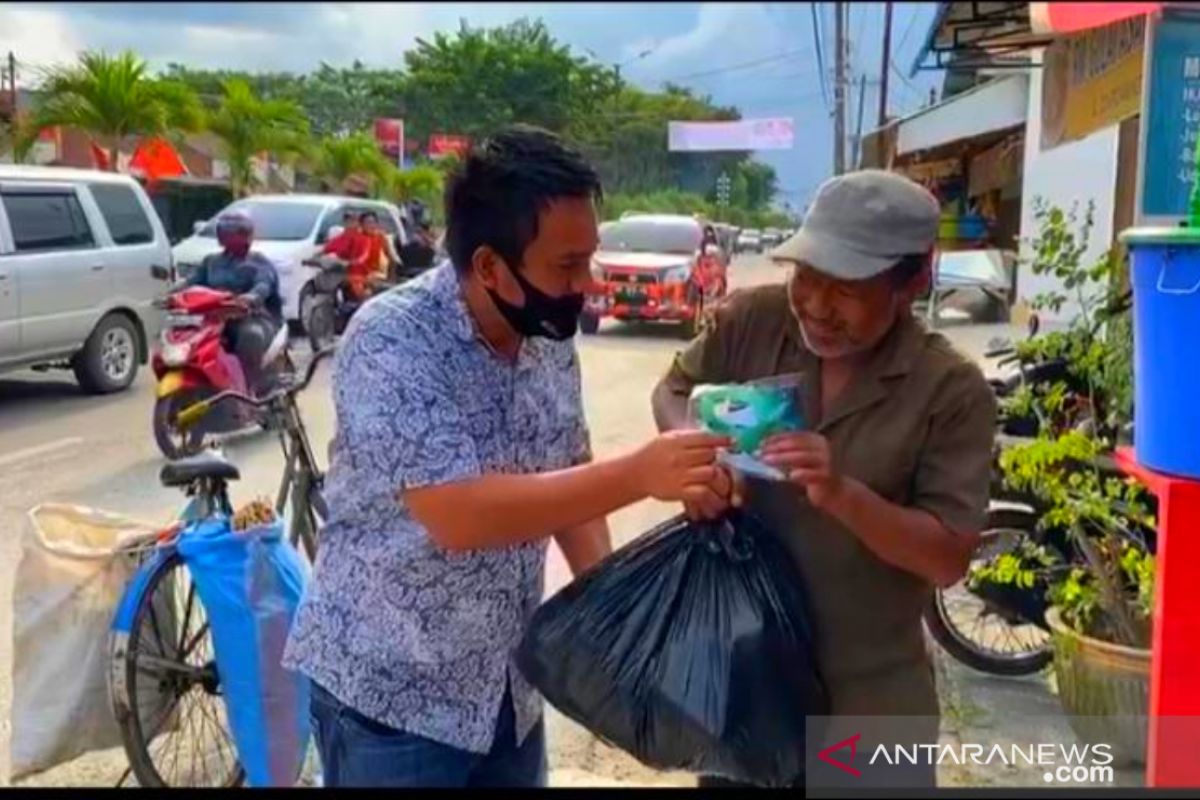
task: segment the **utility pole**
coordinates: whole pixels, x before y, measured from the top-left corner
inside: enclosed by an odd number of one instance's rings
[[[835,4],[835,72],[834,83],[835,103],[834,164],[834,175],[842,175],[845,170],[845,60],[846,52],[844,11],[845,3],[839,0]]]
[[[10,94],[10,111],[14,125],[17,117],[16,63],[15,55],[11,50],[8,54],[8,71]]]
[[[864,118],[864,105],[866,82],[866,75],[864,72],[860,77],[856,130],[852,155],[851,169],[858,169],[861,150],[863,118]]]
[[[888,90],[889,68],[891,57],[890,53],[893,4],[891,0],[885,0],[885,15],[883,31],[882,60],[880,82],[880,90],[878,120],[878,127],[883,127],[887,121],[887,112]]]

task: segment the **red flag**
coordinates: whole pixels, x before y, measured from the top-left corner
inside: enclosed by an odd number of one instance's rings
[[[106,171],[110,170],[110,162],[109,155],[92,140],[89,140],[92,161],[93,165],[96,169]]]
[[[1163,2],[1032,2],[1029,9],[1032,31],[1038,34],[1069,34],[1107,25],[1130,17],[1152,13],[1163,6]]]
[[[171,145],[160,137],[152,137],[140,143],[129,164],[129,170],[139,170],[146,178],[148,182],[153,183],[164,177],[174,177],[187,174],[187,169],[182,160]]]

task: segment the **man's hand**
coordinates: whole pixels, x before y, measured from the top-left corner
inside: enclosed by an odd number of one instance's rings
[[[713,487],[718,481],[718,469],[715,464],[718,449],[728,447],[731,443],[728,438],[697,431],[670,431],[659,436],[638,450],[632,457],[634,479],[645,494],[662,501],[678,501],[697,494],[698,490]]]
[[[715,470],[716,474],[714,482],[708,486],[701,485],[690,487],[685,493],[683,500],[684,510],[689,519],[694,521],[715,519],[724,513],[731,507],[741,507],[744,490],[743,479],[738,473],[726,467],[718,465]]]
[[[247,292],[240,295],[239,294],[237,300],[251,310],[256,309],[262,305],[262,302],[258,295],[251,292]]]
[[[772,437],[763,444],[760,454],[764,462],[783,471],[791,481],[805,490],[809,500],[815,508],[824,509],[837,500],[843,486],[842,478],[834,469],[828,440],[819,434],[811,432],[782,434]]]

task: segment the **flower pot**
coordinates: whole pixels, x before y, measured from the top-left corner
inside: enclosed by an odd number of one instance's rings
[[[1068,627],[1057,608],[1051,607],[1045,615],[1052,634],[1055,671],[1060,699],[1073,730],[1083,744],[1111,744],[1114,768],[1145,764],[1148,728],[1150,651],[1118,645],[1083,635]]]

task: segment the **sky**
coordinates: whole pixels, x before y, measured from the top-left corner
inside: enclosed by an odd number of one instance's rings
[[[18,61],[18,83],[34,81],[37,67],[73,60],[78,51],[133,49],[157,69],[172,61],[202,68],[309,71],[324,62],[341,67],[357,59],[374,67],[400,67],[404,50],[437,31],[454,31],[462,18],[475,27],[500,25],[524,16],[543,19],[554,36],[580,54],[611,65],[621,65],[623,78],[648,90],[658,89],[668,80],[710,95],[717,104],[738,106],[746,117],[790,116],[795,120],[796,142],[793,150],[761,152],[755,156],[775,167],[780,177],[781,200],[803,209],[818,184],[832,173],[833,120],[823,92],[813,34],[813,3],[680,3],[0,3],[0,58],[13,51]],[[928,32],[937,3],[894,3],[889,111],[899,117],[919,109],[942,79],[940,72],[923,72],[909,79],[909,69]],[[877,119],[884,3],[849,3],[850,82],[846,129],[852,134],[857,126],[860,76],[867,76],[862,130],[871,131]],[[814,4],[822,26],[826,93],[831,104],[834,3]]]

